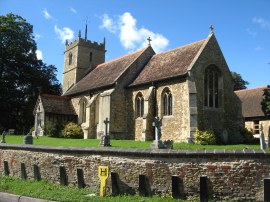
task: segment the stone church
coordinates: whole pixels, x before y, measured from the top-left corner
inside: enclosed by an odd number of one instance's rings
[[[57,96],[40,95],[34,111],[35,117],[35,134],[42,134],[42,127],[49,121],[54,121],[48,117],[53,116],[66,120],[75,120],[81,127],[84,133],[84,138],[99,138],[104,132],[106,117],[110,121],[108,131],[112,139],[133,139],[142,141],[154,139],[154,130],[153,123],[154,117],[159,117],[161,121],[161,126],[160,130],[161,140],[190,141],[196,130],[213,130],[221,133],[225,131],[233,134],[243,122],[241,111],[241,102],[234,92],[232,76],[212,29],[210,34],[204,39],[164,52],[156,54],[150,44],[144,48],[107,62],[105,62],[105,38],[103,43],[92,42],[80,36],[74,41],[66,44],[64,59],[64,66],[62,87],[63,95]],[[48,111],[43,105],[47,105],[54,109],[53,113]]]

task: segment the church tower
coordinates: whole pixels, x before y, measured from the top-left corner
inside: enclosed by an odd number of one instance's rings
[[[89,40],[87,40],[87,31],[85,35],[85,39],[81,38],[81,34],[79,30],[78,39],[70,43],[66,41],[66,45],[64,55],[64,68],[63,73],[62,92],[63,94],[84,77],[88,73],[92,70],[98,65],[105,62],[105,37],[103,43],[92,42]]]

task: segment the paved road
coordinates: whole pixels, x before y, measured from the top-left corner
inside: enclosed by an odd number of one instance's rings
[[[0,193],[0,202],[54,202],[52,201],[41,199],[34,198],[22,196],[12,194],[1,192]]]

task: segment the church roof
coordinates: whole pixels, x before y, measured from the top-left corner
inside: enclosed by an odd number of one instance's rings
[[[259,117],[263,117],[265,116],[262,110],[261,103],[264,89],[268,87],[265,86],[263,87],[261,87],[249,89],[235,91],[236,94],[240,99],[242,103],[242,114],[244,118]]]
[[[40,97],[41,102],[45,112],[46,113],[60,114],[67,115],[76,115],[76,114],[72,105],[69,97],[65,96],[60,96],[45,94],[41,94]]]
[[[129,66],[145,51],[148,47],[129,54],[128,54],[116,59],[103,63],[99,65],[88,74],[73,87],[64,94],[67,95],[71,95],[80,93],[95,89],[96,89],[112,85],[116,82],[120,75],[122,75]]]
[[[138,76],[133,82],[130,86],[134,86],[148,83],[165,79],[181,76],[186,74],[190,65],[195,58],[200,49],[203,45],[206,39],[189,44],[179,47],[178,48],[154,55]]]

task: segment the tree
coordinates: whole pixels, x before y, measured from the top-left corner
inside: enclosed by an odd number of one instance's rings
[[[262,107],[262,111],[263,111],[266,117],[270,118],[270,85],[268,85],[267,88],[264,89],[263,98],[261,103]]]
[[[60,94],[60,85],[56,77],[56,67],[52,65],[47,65],[40,60],[37,59],[36,54],[37,46],[33,34],[33,27],[20,16],[11,13],[4,16],[0,16],[0,109],[1,113],[0,120],[0,127],[7,129],[10,128],[14,128],[18,131],[23,132],[21,131],[30,129],[33,124],[33,110],[38,94],[38,89],[42,89],[44,93]]]
[[[234,87],[234,91],[239,90],[246,89],[247,87],[245,86],[249,84],[249,82],[244,80],[243,80],[242,76],[239,74],[235,72],[231,72],[232,78],[233,76]]]

